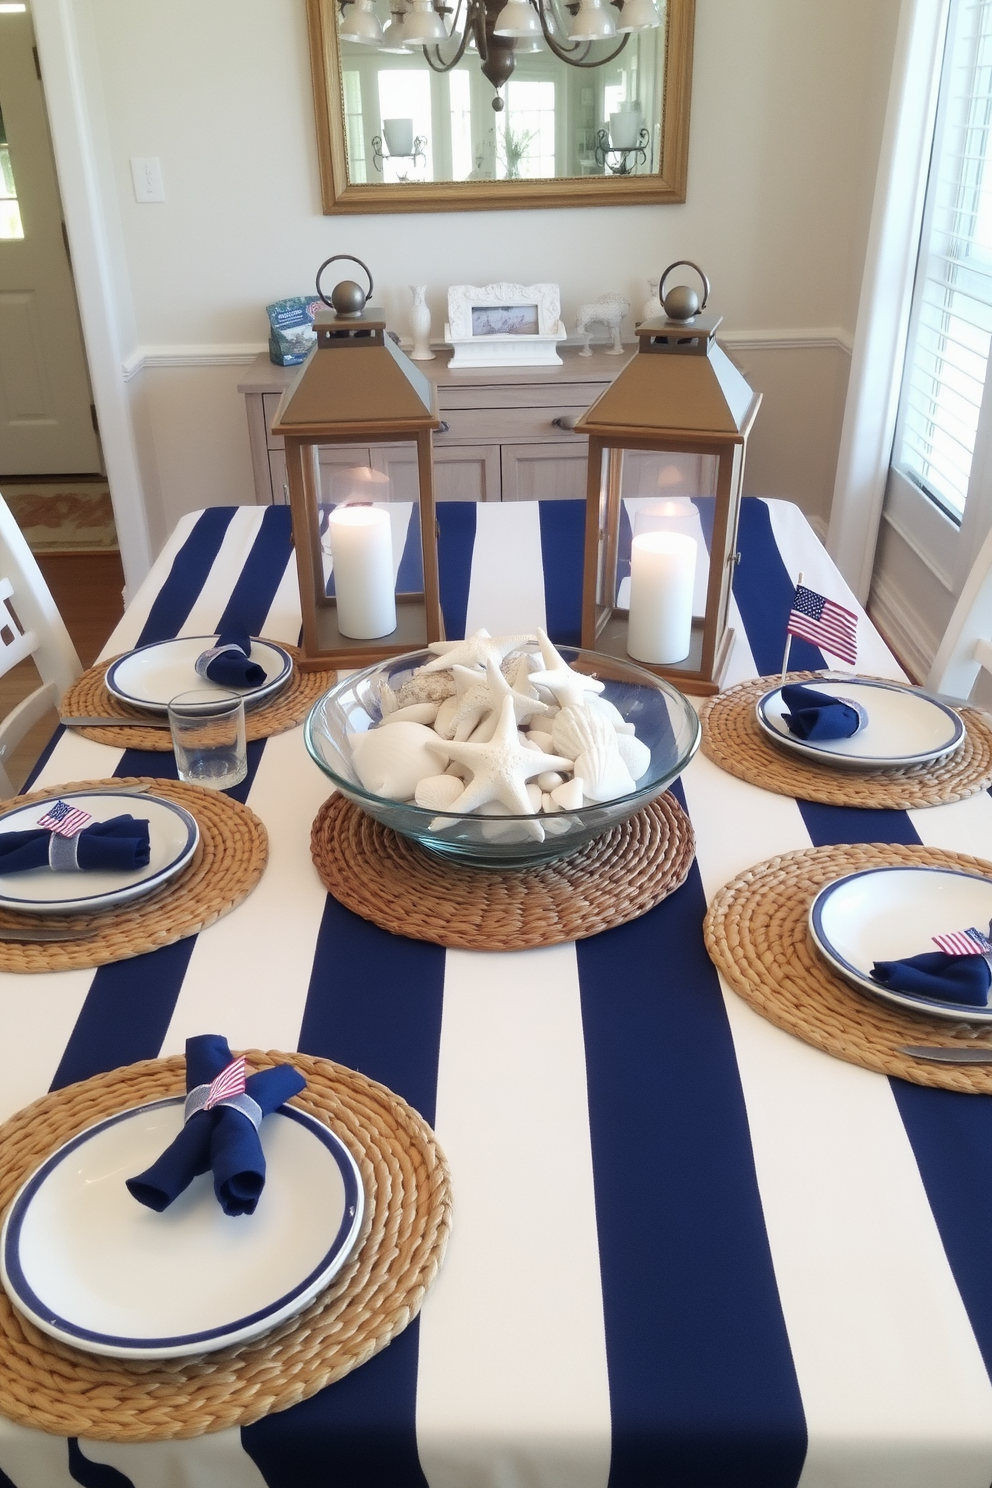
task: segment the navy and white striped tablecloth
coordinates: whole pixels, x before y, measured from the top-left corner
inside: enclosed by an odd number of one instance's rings
[[[746,866],[782,851],[837,841],[917,841],[992,857],[991,799],[904,813],[845,810],[794,802],[728,777],[699,755],[679,785],[697,833],[698,859],[684,888],[641,920],[577,945],[502,954],[456,952],[388,936],[326,897],[308,858],[309,825],[327,791],[296,730],[250,747],[249,779],[236,791],[267,823],[271,861],[244,906],[196,938],[101,970],[0,979],[0,1117],[44,1092],[128,1061],[181,1051],[188,1034],[223,1031],[233,1044],[303,1050],[352,1064],[400,1092],[434,1124],[454,1172],[455,1226],[444,1268],[419,1320],[379,1357],[306,1403],[246,1428],[184,1442],[131,1446],[54,1438],[0,1420],[0,1483],[22,1488],[325,1488],[898,1488],[988,1488],[992,1469],[992,1102],[888,1080],[825,1056],[767,1024],[723,986],[703,950],[700,926],[708,897]],[[213,509],[184,519],[108,646],[107,654],[156,638],[213,632],[231,620],[277,640],[296,641],[301,617],[286,508]],[[547,627],[561,642],[577,639],[582,538],[580,503],[440,506],[442,586],[449,635]],[[794,577],[854,608],[854,600],[796,507],[753,499],[744,503],[735,591],[740,623],[730,682],[778,669]],[[37,783],[174,769],[173,759],[61,736]],[[861,617],[859,665],[869,673],[900,676],[881,639]],[[794,663],[823,665],[818,651],[797,642]]]

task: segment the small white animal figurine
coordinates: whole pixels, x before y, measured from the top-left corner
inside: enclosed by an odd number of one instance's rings
[[[576,334],[584,338],[584,343],[579,355],[591,356],[591,332],[589,328],[592,324],[601,323],[605,325],[608,333],[612,335],[613,343],[606,353],[618,355],[623,353],[621,334],[623,322],[630,310],[630,302],[623,296],[616,293],[609,293],[600,297],[598,301],[580,306],[577,315]]]

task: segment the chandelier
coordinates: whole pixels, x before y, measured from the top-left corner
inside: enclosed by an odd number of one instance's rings
[[[478,53],[482,73],[498,91],[513,73],[516,55],[548,48],[558,59],[575,68],[595,68],[613,61],[625,47],[631,34],[660,26],[663,19],[655,0],[455,0],[454,8],[443,0],[390,0],[391,18],[384,28],[375,12],[373,0],[340,0],[340,39],[372,46],[384,51],[407,53],[419,47],[432,70],[444,73],[456,67],[470,47]],[[618,42],[604,55],[590,56],[595,42]],[[498,113],[505,106],[497,93],[491,104]]]

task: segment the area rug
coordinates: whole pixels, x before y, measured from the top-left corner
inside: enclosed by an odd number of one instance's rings
[[[0,481],[0,491],[13,513],[32,550],[37,553],[111,551],[118,546],[109,486],[104,482],[67,482],[12,483]]]

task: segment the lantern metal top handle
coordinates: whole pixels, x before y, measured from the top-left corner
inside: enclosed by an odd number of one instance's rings
[[[708,278],[704,271],[693,261],[685,260],[680,260],[674,262],[667,267],[662,276],[659,284],[658,299],[664,303],[665,295],[665,283],[669,275],[677,268],[681,266],[689,267],[699,275],[703,288],[703,298],[695,313],[704,309],[708,301],[711,286]]]
[[[333,303],[333,298],[328,298],[321,289],[320,284],[322,274],[330,264],[336,261],[345,260],[355,263],[363,270],[368,280],[368,290],[365,296],[366,304],[371,297],[373,290],[373,281],[371,273],[367,265],[362,261],[351,255],[345,254],[337,254],[331,256],[323,262],[318,270],[316,278],[316,290],[320,299],[330,308],[336,308]]]

